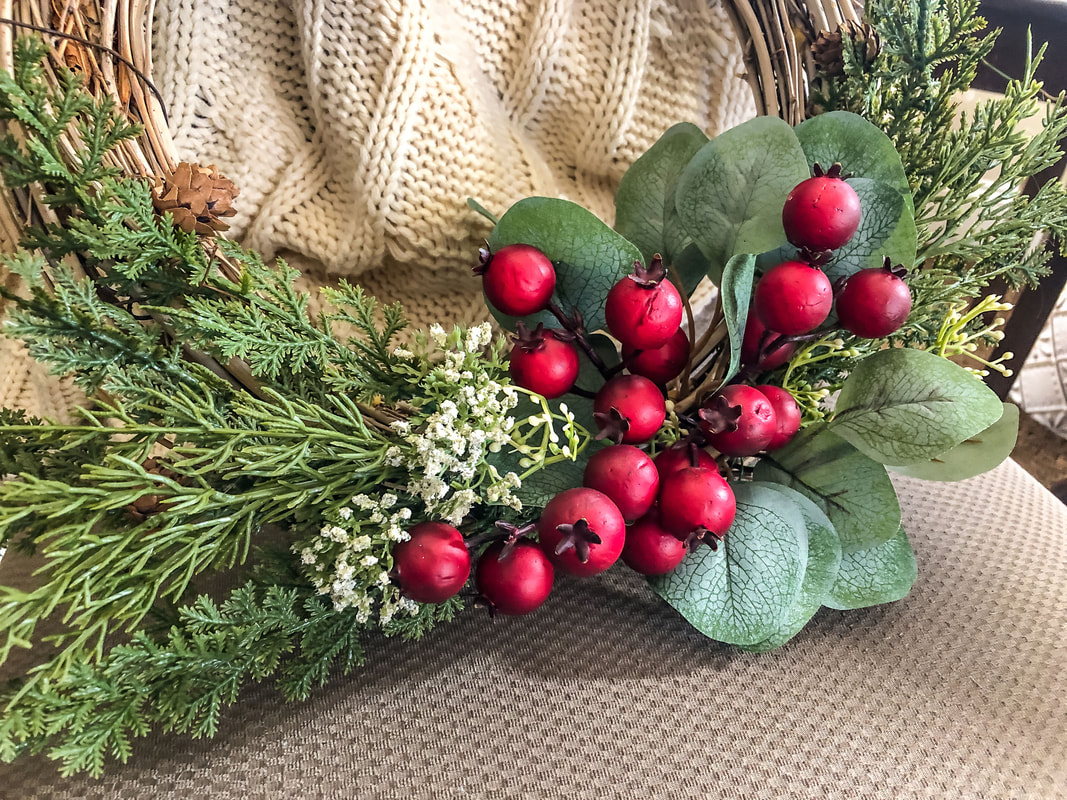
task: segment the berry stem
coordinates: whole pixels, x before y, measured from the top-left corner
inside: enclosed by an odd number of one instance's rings
[[[571,393],[584,398],[591,399],[595,399],[596,393],[582,388],[574,384],[569,391]]]
[[[574,335],[575,341],[604,378],[609,380],[613,374],[590,343],[588,339],[580,316],[573,317],[567,314],[553,301],[548,304],[547,308],[556,318],[564,329]]]

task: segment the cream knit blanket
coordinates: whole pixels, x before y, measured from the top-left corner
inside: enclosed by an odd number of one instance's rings
[[[334,277],[356,278],[384,301],[402,300],[415,324],[472,320],[486,313],[470,269],[489,224],[465,205],[470,196],[497,214],[527,195],[561,196],[580,203],[611,223],[615,187],[626,169],[672,122],[693,121],[712,135],[752,115],[754,107],[726,12],[713,0],[364,0],[159,0],[155,10],[154,78],[165,98],[179,157],[216,165],[242,189],[232,233],[267,256],[284,255],[305,272],[309,285]],[[48,414],[58,413],[71,401],[5,342],[0,402]]]

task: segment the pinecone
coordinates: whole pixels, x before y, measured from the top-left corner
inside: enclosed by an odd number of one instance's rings
[[[226,230],[230,227],[221,218],[234,216],[236,212],[231,203],[240,193],[234,183],[220,174],[214,165],[202,169],[198,164],[183,162],[178,164],[173,172],[156,179],[153,194],[153,203],[158,213],[170,212],[176,226],[187,232],[206,234]]]
[[[846,21],[833,32],[821,31],[812,45],[813,58],[822,73],[828,76],[842,75],[844,71],[843,48],[846,35],[853,46],[856,57],[864,66],[871,64],[880,52],[880,38],[876,30],[869,23],[862,24]]]

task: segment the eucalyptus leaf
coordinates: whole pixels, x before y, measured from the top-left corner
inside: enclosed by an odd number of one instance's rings
[[[721,275],[720,295],[727,329],[730,352],[729,367],[718,388],[725,384],[736,375],[740,367],[742,341],[748,314],[754,276],[755,256],[751,254],[737,254],[728,261]]]
[[[1003,414],[1003,406],[998,396],[971,372],[933,353],[907,348],[893,348],[879,351],[859,362],[842,386],[830,429],[870,457],[886,465],[901,466],[932,459],[990,427]]]
[[[888,184],[865,178],[852,178],[847,181],[855,190],[860,199],[862,210],[860,225],[852,239],[836,251],[834,257],[823,269],[832,282],[864,269],[882,266],[887,256],[893,264],[902,264],[909,268],[914,264],[917,246],[917,234],[913,210],[907,198]]]
[[[844,174],[879,181],[891,187],[904,196],[910,192],[910,186],[900,157],[891,139],[878,127],[859,115],[844,111],[831,111],[808,119],[794,128],[810,166],[818,162],[825,171],[835,162],[842,164]]]
[[[777,631],[765,640],[754,645],[745,646],[745,649],[755,652],[766,652],[780,647],[800,632],[821,607],[828,592],[835,582],[842,558],[841,543],[836,531],[827,516],[807,497],[780,484],[761,484],[781,492],[800,509],[805,523],[808,542],[808,555],[803,580],[798,598],[787,611]]]
[[[587,330],[594,331],[605,327],[604,305],[607,294],[616,282],[633,271],[634,262],[643,259],[640,250],[584,208],[569,201],[553,198],[533,197],[521,200],[508,209],[494,229],[489,239],[490,249],[494,252],[509,244],[524,243],[540,249],[556,266],[556,302],[569,314],[574,308],[582,314]],[[548,327],[560,327],[558,322],[548,311],[524,318],[531,327],[540,321]],[[505,327],[513,329],[515,320],[494,310],[494,314]]]
[[[987,429],[965,440],[950,450],[930,460],[909,465],[892,467],[892,471],[910,477],[933,481],[957,481],[977,476],[994,468],[1008,458],[1016,445],[1019,425],[1019,408],[1013,404],[1005,402],[1001,418]]]
[[[791,127],[779,118],[758,117],[718,135],[700,149],[680,176],[675,192],[675,202],[681,221],[702,251],[711,261],[723,264],[738,253],[759,253],[778,246],[785,238],[781,214],[786,195],[800,182],[809,176],[806,158]]]
[[[777,631],[787,611],[795,602],[800,590],[807,556],[806,536],[801,511],[779,492],[756,484],[734,484],[738,515],[716,551],[703,546],[688,555],[674,572],[648,580],[654,591],[677,610],[699,631],[712,639],[733,644],[750,645],[763,641]]]
[[[901,527],[891,539],[875,547],[844,554],[836,579],[823,602],[826,607],[841,610],[852,610],[897,601],[906,596],[917,578],[917,562],[906,533]]]
[[[550,464],[525,477],[522,481],[522,486],[514,492],[523,503],[524,511],[542,508],[556,495],[565,490],[582,485],[585,467],[591,454],[600,447],[592,448],[587,447],[576,461],[564,460]]]
[[[621,180],[615,200],[616,214],[615,229],[641,250],[646,263],[658,252],[668,266],[674,267],[676,276],[690,294],[707,271],[707,262],[680,221],[675,206],[675,187],[681,173],[698,150],[708,142],[708,137],[696,126],[690,123],[679,123],[667,130],[655,144],[632,164]]]
[[[885,467],[863,454],[852,445],[828,430],[824,424],[815,424],[801,430],[788,445],[763,457],[755,468],[755,479],[786,485],[808,497],[826,514],[840,537],[842,548],[846,551],[862,549],[884,542],[893,536],[900,525],[901,513],[898,499]]]

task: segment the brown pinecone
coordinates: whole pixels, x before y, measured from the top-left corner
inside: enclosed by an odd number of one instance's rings
[[[214,165],[205,168],[186,162],[180,162],[173,172],[156,179],[153,194],[153,203],[158,213],[170,212],[176,226],[187,232],[195,231],[203,235],[226,230],[230,227],[221,218],[234,216],[236,212],[231,203],[240,193],[234,183],[220,174]]]
[[[868,23],[861,24],[845,21],[833,32],[821,31],[812,45],[813,57],[817,66],[825,75],[834,76],[844,74],[843,48],[846,35],[852,44],[856,55],[864,66],[871,64],[880,52],[880,38],[876,30]]]

